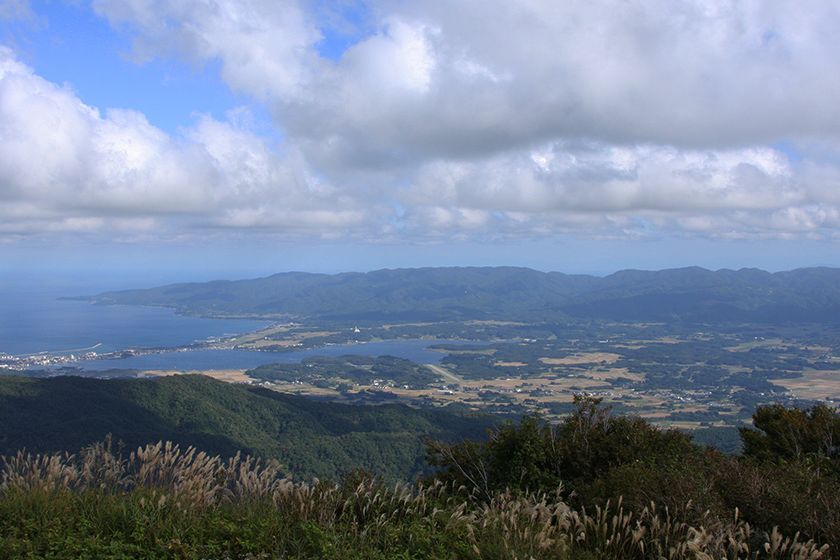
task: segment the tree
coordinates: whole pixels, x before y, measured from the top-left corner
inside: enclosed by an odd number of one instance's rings
[[[824,463],[832,466],[840,472],[840,412],[824,404],[818,404],[809,409],[788,408],[781,405],[760,406],[753,415],[753,423],[756,429],[742,428],[741,433],[745,456],[762,460],[800,460],[807,459]]]
[[[569,495],[588,494],[591,486],[615,468],[624,465],[641,463],[661,466],[681,463],[687,455],[699,453],[700,449],[691,444],[690,437],[674,430],[660,430],[641,418],[612,416],[610,407],[602,407],[600,399],[576,395],[574,412],[559,424],[554,425],[535,415],[523,417],[518,424],[508,422],[489,434],[487,442],[465,442],[453,444],[428,442],[427,457],[430,464],[439,468],[436,478],[474,488],[487,496],[495,491],[507,489],[518,491],[553,491],[562,485]]]

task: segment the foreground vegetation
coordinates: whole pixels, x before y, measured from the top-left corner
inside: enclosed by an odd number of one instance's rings
[[[591,511],[570,509],[556,494],[499,492],[485,500],[474,491],[437,481],[427,485],[387,487],[367,477],[348,478],[343,485],[295,483],[281,476],[276,466],[238,457],[227,461],[165,443],[139,449],[123,461],[102,444],[85,450],[78,459],[64,456],[38,457],[22,454],[6,459],[0,504],[0,553],[3,557],[94,558],[244,558],[248,557],[331,558],[738,558],[758,555],[774,558],[822,558],[827,549],[773,532],[758,533],[736,515],[728,521],[711,520],[707,526],[691,526],[669,513],[652,507],[636,512],[626,511],[620,503]]]
[[[433,475],[411,485],[389,484],[358,470],[339,483],[291,480],[280,464],[237,455],[227,460],[170,443],[151,444],[123,454],[108,441],[87,447],[78,454],[35,455],[24,452],[3,459],[0,480],[0,557],[57,558],[750,558],[828,559],[840,536],[840,414],[824,406],[805,411],[775,407],[762,408],[756,416],[757,431],[744,431],[745,456],[731,457],[694,445],[684,434],[656,429],[642,420],[612,415],[595,400],[580,398],[575,413],[560,425],[550,425],[534,417],[500,427],[486,442],[428,443],[429,460],[440,469]]]

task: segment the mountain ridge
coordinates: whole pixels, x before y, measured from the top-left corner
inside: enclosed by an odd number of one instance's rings
[[[294,272],[277,273],[262,278],[174,284],[147,289],[106,292],[89,298],[92,302],[165,306],[183,313],[216,316],[269,316],[322,321],[385,321],[429,320],[434,321],[496,319],[542,321],[592,318],[631,321],[749,322],[840,322],[840,269],[824,267],[803,268],[773,273],[753,268],[711,270],[696,266],[654,271],[627,269],[603,277],[555,272],[544,272],[522,267],[424,267],[333,274]]]

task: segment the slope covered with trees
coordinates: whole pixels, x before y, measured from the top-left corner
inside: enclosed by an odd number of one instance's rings
[[[281,459],[285,471],[304,477],[336,477],[356,469],[368,469],[391,479],[408,479],[424,470],[424,438],[429,437],[448,439],[480,437],[493,420],[430,410],[417,410],[401,405],[363,406],[328,403],[251,386],[228,384],[205,377],[189,375],[152,379],[99,380],[74,377],[58,377],[43,379],[0,377],[0,454],[7,454],[23,448],[36,452],[75,450],[111,435],[131,449],[153,441],[170,440],[183,445],[194,445],[212,454],[231,455],[239,452]]]
[[[632,321],[748,322],[840,322],[840,270],[827,268],[802,269],[774,274],[754,269],[712,271],[696,267],[657,271],[623,271],[604,277],[540,272],[524,268],[500,267],[496,268],[424,268],[336,274],[283,273],[259,279],[170,285],[151,289],[111,292],[88,298],[96,302],[164,306],[192,314],[289,317],[325,321],[426,321],[483,319],[538,321],[575,318]]]

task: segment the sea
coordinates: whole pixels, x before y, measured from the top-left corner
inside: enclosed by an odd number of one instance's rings
[[[67,284],[52,282],[6,282],[0,283],[0,353],[16,356],[39,354],[82,354],[89,351],[100,353],[117,351],[129,348],[172,348],[210,339],[249,332],[268,326],[269,322],[257,320],[203,318],[179,315],[169,308],[117,305],[96,305],[89,302],[62,298],[91,295],[111,289],[107,286],[92,284]],[[279,352],[205,349],[155,352],[121,359],[80,360],[67,365],[93,371],[116,369],[170,370],[243,369],[270,363],[295,363],[311,356],[337,356],[347,354],[357,354],[369,356],[391,355],[423,363],[437,363],[444,354],[427,348],[441,340],[417,339],[345,344]]]

